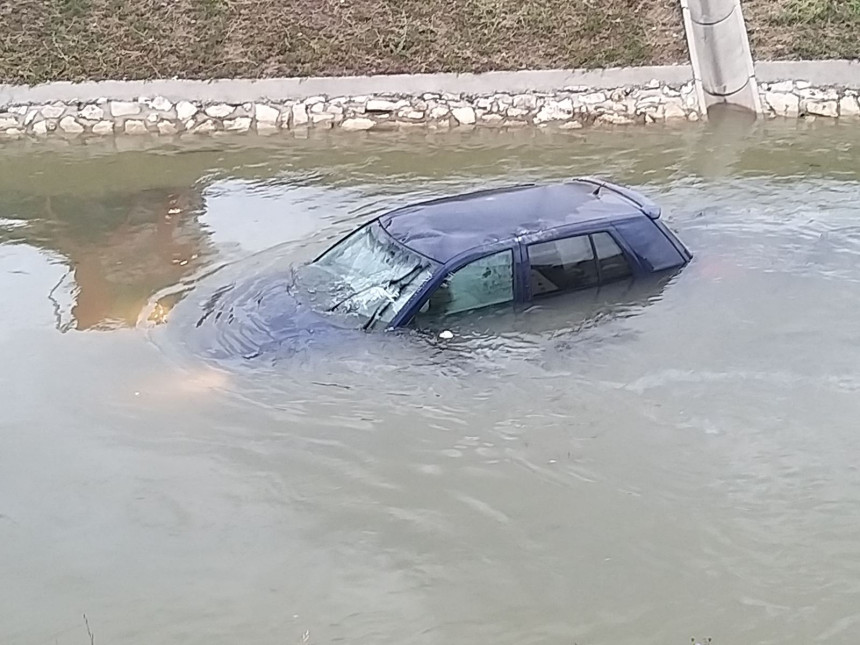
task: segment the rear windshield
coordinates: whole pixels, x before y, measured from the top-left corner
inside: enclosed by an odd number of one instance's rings
[[[615,223],[614,227],[618,230],[636,254],[646,262],[654,272],[672,267],[677,266],[681,258],[678,251],[656,225],[653,221],[645,217],[640,217]]]

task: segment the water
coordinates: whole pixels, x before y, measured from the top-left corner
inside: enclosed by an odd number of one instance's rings
[[[14,144],[0,148],[0,406],[0,643],[77,643],[97,643],[496,643],[665,644],[713,638],[713,643],[852,643],[860,623],[860,478],[856,421],[860,412],[860,224],[860,129],[850,123],[729,123],[610,131],[314,136],[304,140],[218,139],[172,147],[122,139],[116,145]],[[416,199],[487,185],[562,178],[591,173],[633,185],[666,206],[668,222],[697,256],[692,264],[668,283],[610,290],[521,315],[462,325],[449,342],[393,333],[316,347],[249,366],[201,360],[186,320],[195,302],[235,278],[306,259],[370,216]]]

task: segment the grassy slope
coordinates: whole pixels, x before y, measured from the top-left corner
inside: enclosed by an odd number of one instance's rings
[[[0,0],[0,82],[31,83],[49,80],[243,77],[449,71],[657,64],[687,60],[678,0]],[[757,58],[860,58],[860,0],[742,0]]]
[[[26,83],[48,80],[173,77],[198,78],[454,71],[620,65],[675,62],[687,57],[677,0],[0,0],[0,81]]]
[[[755,58],[761,60],[806,59],[831,59],[835,58],[860,59],[860,0],[741,0],[750,35]]]

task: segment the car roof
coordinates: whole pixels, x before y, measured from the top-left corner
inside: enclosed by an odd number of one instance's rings
[[[659,209],[651,202],[634,192],[609,183],[588,178],[582,178],[562,183],[543,185],[528,184],[472,192],[410,205],[378,217],[383,228],[399,242],[425,256],[444,263],[463,253],[489,245],[512,240],[518,236],[546,231],[577,223],[614,220],[640,216],[659,217]]]

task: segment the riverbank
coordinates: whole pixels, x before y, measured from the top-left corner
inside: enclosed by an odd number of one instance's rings
[[[32,87],[0,86],[0,134],[5,138],[60,136],[160,135],[165,136],[212,135],[255,131],[262,134],[336,128],[347,131],[385,130],[407,128],[447,129],[461,127],[515,128],[532,126],[577,129],[589,126],[620,126],[703,119],[688,65],[570,71],[545,71],[459,75],[450,74],[301,79],[121,82],[71,84],[55,83]],[[762,103],[768,116],[848,118],[860,117],[860,64],[843,60],[808,63],[760,63],[757,67]]]

